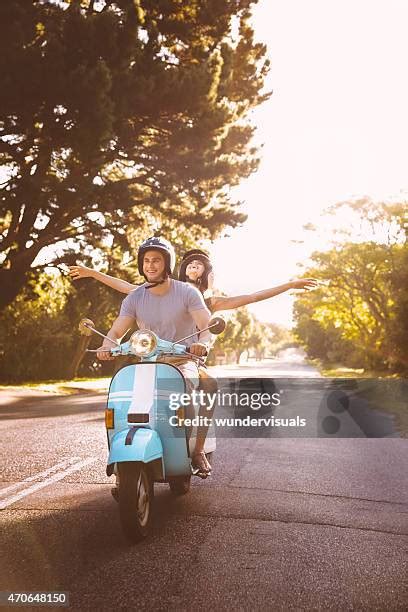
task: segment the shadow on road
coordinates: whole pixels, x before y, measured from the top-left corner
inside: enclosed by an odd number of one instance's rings
[[[103,414],[106,404],[106,395],[94,394],[70,396],[54,396],[45,398],[36,396],[24,396],[10,395],[9,401],[5,401],[3,394],[2,403],[0,410],[0,421],[5,420],[10,420],[40,418],[47,418],[61,416],[67,416],[89,412],[100,411],[103,419]]]
[[[117,504],[110,495],[109,486],[102,493],[86,492],[75,495],[76,507],[64,510],[42,508],[37,510],[20,508],[11,509],[7,529],[3,529],[0,538],[2,549],[8,551],[7,563],[3,563],[1,574],[1,589],[11,591],[66,591],[70,593],[71,604],[78,606],[94,596],[100,596],[105,592],[107,597],[112,595],[112,583],[103,581],[101,576],[111,577],[103,571],[106,565],[116,569],[124,583],[129,581],[129,571],[132,575],[132,592],[140,588],[144,600],[148,601],[146,579],[151,583],[151,577],[157,573],[158,564],[163,563],[170,580],[172,574],[170,558],[178,549],[191,545],[178,542],[181,523],[187,524],[191,518],[184,516],[176,516],[185,503],[184,498],[175,498],[167,488],[166,484],[157,489],[155,501],[152,532],[149,538],[136,545],[129,545],[122,535]]]

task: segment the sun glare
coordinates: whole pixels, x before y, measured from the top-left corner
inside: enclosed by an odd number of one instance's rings
[[[271,99],[252,114],[257,128],[256,141],[264,143],[260,170],[235,190],[235,197],[246,201],[245,210],[249,217],[244,227],[231,232],[231,237],[218,240],[211,250],[217,265],[217,285],[228,293],[242,293],[282,283],[300,274],[296,264],[306,261],[312,251],[327,248],[332,237],[330,223],[320,216],[325,209],[338,202],[364,195],[376,200],[398,194],[407,188],[406,163],[408,84],[405,77],[408,42],[405,31],[408,15],[408,4],[402,0],[372,2],[368,0],[328,2],[324,0],[261,0],[255,11],[253,22],[257,39],[267,44],[272,65],[267,88],[274,90]],[[250,308],[259,318],[284,324],[290,324],[292,299],[285,295]],[[320,238],[312,237],[302,228],[308,222],[320,227]],[[346,215],[343,222],[346,226],[350,221]]]

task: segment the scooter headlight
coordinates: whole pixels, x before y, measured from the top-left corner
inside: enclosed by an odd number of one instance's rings
[[[140,330],[135,332],[134,332],[130,338],[130,343],[132,350],[134,354],[140,357],[147,357],[151,355],[155,350],[157,346],[157,339],[154,333],[150,331],[146,330]]]

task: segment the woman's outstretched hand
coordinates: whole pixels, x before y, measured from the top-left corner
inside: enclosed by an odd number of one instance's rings
[[[82,278],[92,277],[93,275],[93,270],[83,265],[77,265],[73,266],[69,266],[69,274],[72,280],[78,280]]]
[[[311,278],[304,278],[300,279],[296,279],[292,281],[291,282],[292,288],[295,289],[302,289],[309,290],[317,288],[320,284],[318,280]]]

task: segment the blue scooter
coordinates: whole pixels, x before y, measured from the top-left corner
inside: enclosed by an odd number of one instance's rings
[[[117,474],[117,494],[121,525],[126,538],[132,542],[137,542],[146,537],[150,531],[154,493],[154,482],[167,482],[175,495],[182,495],[189,491],[192,472],[190,457],[191,441],[191,430],[183,425],[187,409],[182,406],[174,407],[174,398],[181,397],[186,391],[185,379],[179,369],[171,364],[160,362],[160,358],[167,356],[184,356],[202,361],[199,357],[189,354],[185,345],[180,343],[185,337],[176,342],[165,341],[149,330],[138,330],[132,334],[129,341],[107,350],[114,356],[131,355],[139,357],[141,362],[125,366],[118,370],[111,380],[105,414],[109,453],[107,465],[107,475]],[[212,317],[208,327],[212,334],[218,334],[225,330],[225,321],[220,317]],[[78,327],[83,335],[97,334],[106,337],[96,330],[91,320],[83,319]],[[207,447],[208,435],[204,452],[211,452],[214,447]]]

